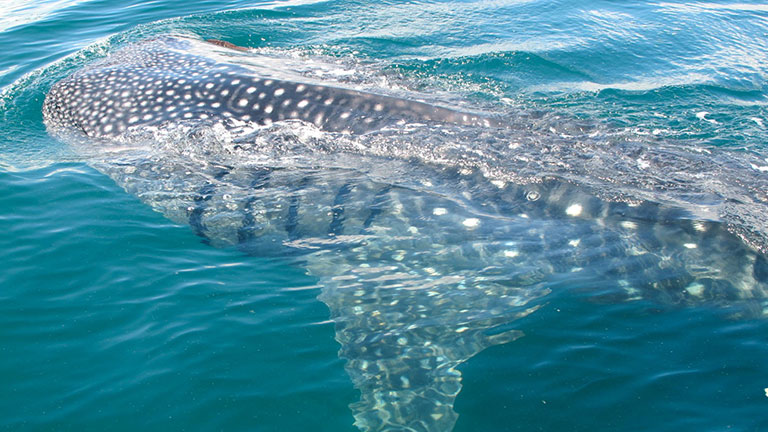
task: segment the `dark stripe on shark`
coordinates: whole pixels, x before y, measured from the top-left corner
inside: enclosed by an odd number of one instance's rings
[[[308,177],[304,177],[296,187],[291,197],[284,229],[288,236],[289,240],[295,240],[301,237],[299,230],[299,209],[301,200],[300,193],[311,181]]]
[[[196,122],[219,123],[231,128],[250,123],[268,125],[277,121],[293,119],[308,122],[323,130],[335,132],[363,133],[394,125],[415,122],[440,122],[471,125],[499,125],[495,120],[424,103],[343,88],[257,76],[246,67],[188,51],[195,48],[204,54],[208,43],[170,37],[129,46],[55,84],[47,96],[43,110],[48,126],[76,129],[91,137],[117,138],[132,130],[174,122]]]
[[[377,191],[369,208],[369,213],[367,217],[363,223],[363,229],[369,229],[376,218],[382,211],[386,207],[388,195],[391,189],[391,186],[387,185],[386,186]]]
[[[334,235],[339,235],[343,233],[344,213],[344,203],[349,195],[353,187],[350,183],[346,183],[337,191],[332,208],[332,218],[329,229],[329,234]]]
[[[207,244],[210,242],[206,233],[207,229],[203,221],[203,217],[208,205],[208,203],[214,195],[216,188],[214,182],[207,182],[204,186],[199,189],[193,200],[196,204],[189,213],[188,222],[194,230],[196,234],[204,239],[203,242]],[[229,169],[222,168],[218,173],[214,175],[214,180],[221,180],[230,172]]]
[[[256,220],[254,216],[254,206],[259,199],[255,196],[250,196],[245,202],[243,208],[243,216],[242,225],[238,231],[238,243],[243,244],[252,241],[256,236],[257,231]],[[263,189],[269,186],[269,181],[271,173],[270,169],[256,169],[251,180],[250,187],[254,189]]]

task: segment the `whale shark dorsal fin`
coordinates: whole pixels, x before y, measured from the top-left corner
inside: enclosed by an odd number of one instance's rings
[[[248,52],[248,48],[236,45],[230,42],[225,41],[217,39],[205,39],[205,42],[226,48],[244,52]]]

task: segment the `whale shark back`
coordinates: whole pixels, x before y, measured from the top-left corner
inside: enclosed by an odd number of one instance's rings
[[[117,138],[131,130],[158,126],[169,122],[248,123],[266,125],[285,120],[299,120],[311,123],[322,130],[357,134],[407,122],[442,122],[470,125],[485,125],[498,124],[494,120],[421,102],[373,94],[340,87],[256,75],[248,68],[192,53],[195,49],[212,50],[208,43],[191,39],[165,37],[131,45],[57,83],[47,95],[43,112],[49,126],[78,129],[90,138]]]

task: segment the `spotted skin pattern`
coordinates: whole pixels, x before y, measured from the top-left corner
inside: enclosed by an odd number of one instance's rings
[[[57,83],[48,94],[43,111],[48,123],[62,127],[74,127],[92,138],[118,138],[131,129],[181,121],[218,123],[230,120],[266,125],[285,120],[303,120],[325,131],[357,134],[408,122],[445,122],[469,125],[493,125],[495,120],[419,102],[367,93],[344,88],[256,76],[245,67],[186,52],[188,46],[209,45],[205,42],[170,37],[131,45]]]

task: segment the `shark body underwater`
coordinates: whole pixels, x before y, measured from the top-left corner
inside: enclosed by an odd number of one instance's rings
[[[418,124],[430,133],[444,126],[483,129],[499,127],[498,120],[410,100],[374,94],[285,75],[248,61],[248,53],[233,52],[189,37],[163,37],[129,45],[53,85],[42,108],[49,132],[89,154],[89,163],[168,218],[188,225],[213,246],[236,247],[251,255],[297,250],[307,271],[320,281],[320,299],[329,307],[345,367],[362,398],[351,406],[357,427],[364,431],[451,431],[458,417],[452,407],[462,385],[457,366],[489,346],[513,341],[523,334],[510,325],[543,305],[553,288],[570,281],[612,299],[642,299],[675,304],[717,304],[740,316],[765,316],[768,270],[764,254],[745,244],[721,222],[697,218],[680,209],[646,200],[628,202],[603,200],[568,182],[549,177],[529,184],[495,180],[476,166],[422,163],[410,154],[397,153],[402,140],[386,131]],[[362,150],[358,136],[366,136],[368,148]],[[380,143],[380,153],[367,152]]]

